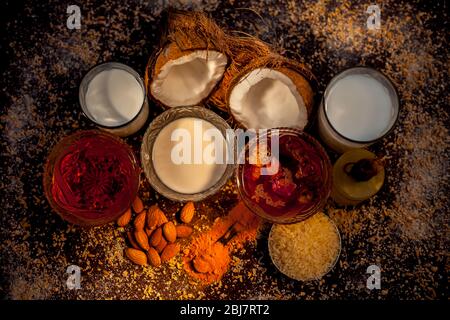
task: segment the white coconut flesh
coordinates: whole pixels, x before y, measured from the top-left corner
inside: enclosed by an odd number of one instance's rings
[[[151,85],[151,92],[153,96],[167,106],[171,107],[196,105],[208,96],[224,74],[227,63],[227,57],[220,52],[208,50],[199,50],[169,61],[162,66]]]
[[[248,129],[259,129],[281,127],[293,127],[302,129],[306,126],[308,118],[307,110],[303,99],[293,81],[287,76],[279,71],[268,68],[259,68],[253,70],[246,75],[235,85],[230,94],[229,103],[230,110],[236,120]]]

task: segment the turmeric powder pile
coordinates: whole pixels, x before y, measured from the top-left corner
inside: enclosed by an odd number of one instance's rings
[[[184,252],[184,256],[183,260],[185,269],[189,275],[200,280],[203,284],[210,284],[220,280],[224,274],[228,271],[230,260],[230,254],[232,251],[242,247],[246,242],[255,239],[261,224],[261,219],[250,211],[241,201],[231,211],[228,215],[215,221],[211,229],[195,238]],[[225,238],[231,234],[231,237]]]

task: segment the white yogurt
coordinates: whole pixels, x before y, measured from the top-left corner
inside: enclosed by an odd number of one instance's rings
[[[216,184],[223,175],[227,167],[226,158],[227,145],[225,139],[220,131],[213,125],[209,122],[198,118],[190,117],[186,117],[172,121],[160,131],[155,140],[152,151],[152,160],[154,169],[161,182],[174,191],[185,194],[191,194],[203,192]],[[215,138],[210,139],[211,135]]]

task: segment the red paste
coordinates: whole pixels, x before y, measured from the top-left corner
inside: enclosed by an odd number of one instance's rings
[[[112,215],[124,209],[129,203],[138,182],[135,165],[130,157],[128,149],[120,142],[107,136],[94,135],[82,137],[67,148],[63,154],[56,161],[53,177],[52,194],[55,201],[63,208],[76,215],[93,219],[103,216]]]

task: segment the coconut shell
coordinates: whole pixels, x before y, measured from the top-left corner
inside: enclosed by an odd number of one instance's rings
[[[156,103],[164,108],[168,108],[165,104],[160,101],[152,94],[151,85],[153,81],[160,72],[161,70],[169,61],[176,60],[184,56],[191,54],[201,49],[193,50],[181,50],[176,43],[169,43],[165,47],[157,51],[149,60],[146,69],[144,77],[144,83],[149,97],[153,99]],[[209,98],[210,94],[202,101],[200,101],[196,104],[201,104],[205,100]],[[220,84],[220,80],[216,85],[211,91],[214,91],[216,87]],[[216,51],[210,49],[208,51]]]
[[[283,66],[279,68],[273,68],[279,71],[286,75],[296,84],[297,88],[305,103],[307,109],[308,115],[309,119],[313,113],[314,107],[314,92],[310,82],[307,81],[303,75],[299,73],[298,69],[294,69],[293,66]]]
[[[222,80],[216,90],[211,96],[209,102],[223,111],[228,111],[227,104],[227,95],[231,83],[244,68],[258,57],[266,57],[271,55],[271,49],[267,44],[256,38],[252,37],[239,37],[227,36],[227,45],[230,51],[230,60],[229,65],[225,72]]]
[[[170,9],[166,11],[166,17],[167,21],[162,32],[161,43],[160,48],[154,52],[148,61],[145,72],[144,80],[148,95],[155,103],[164,108],[168,108],[152,95],[150,88],[152,81],[162,68],[168,61],[177,59],[190,54],[197,50],[212,50],[220,52],[226,55],[229,61],[229,53],[227,37],[223,30],[211,19],[202,12]]]
[[[159,50],[155,50],[148,60],[145,70],[144,77],[144,84],[148,98],[149,99],[153,101],[159,106],[165,108],[163,104],[153,97],[150,90],[150,84],[152,80],[153,75],[152,71],[158,56],[164,50],[160,48]]]
[[[245,76],[253,70],[260,68],[268,68],[281,72],[290,78],[296,86],[299,93],[303,98],[308,115],[308,122],[309,124],[318,101],[316,101],[316,93],[318,89],[318,82],[316,78],[309,68],[298,62],[281,56],[277,54],[271,54],[253,60],[246,66],[234,77],[230,83],[226,94],[227,110],[239,127],[243,126],[234,118],[229,106],[229,101],[232,90],[239,82],[243,80]]]

